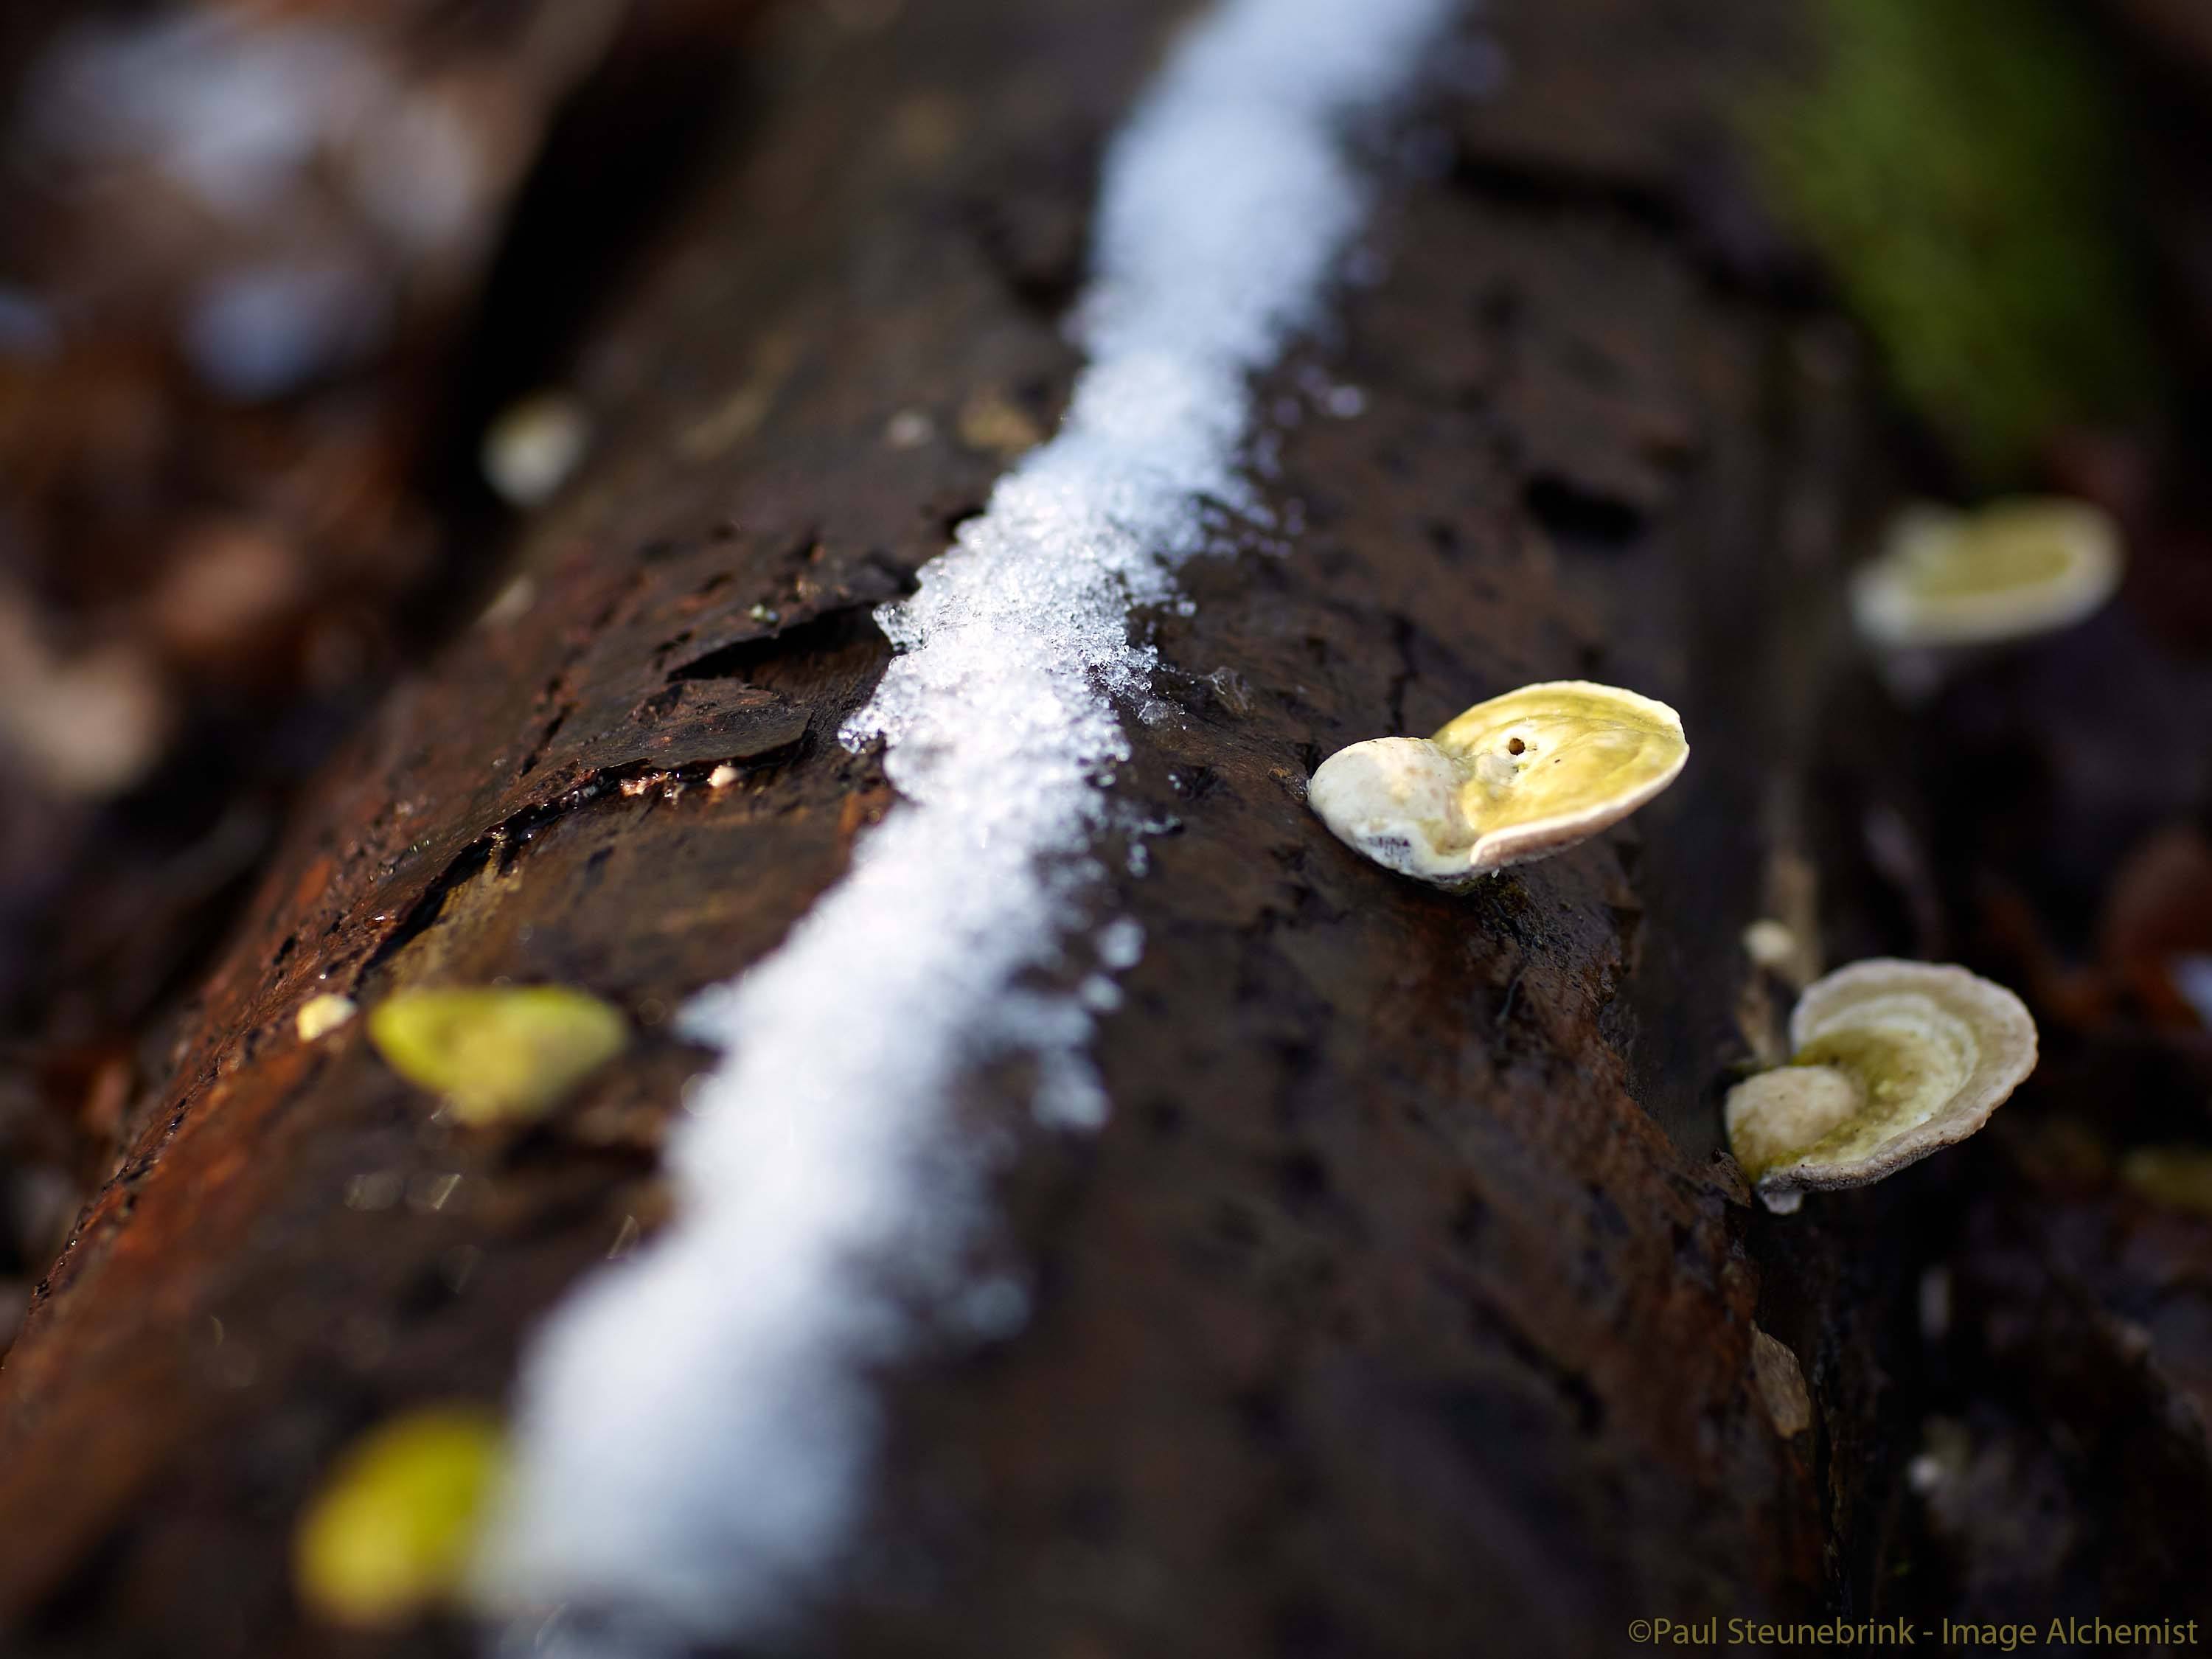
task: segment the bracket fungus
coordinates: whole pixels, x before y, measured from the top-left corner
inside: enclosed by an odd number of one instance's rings
[[[1959,967],[1877,957],[1841,969],[1808,986],[1790,1018],[1791,1061],[1738,1083],[1726,1099],[1725,1121],[1731,1149],[1767,1207],[1778,1214],[1796,1211],[1805,1190],[1864,1185],[1974,1133],[2034,1068],[2038,1036],[2028,1010],[2013,993]]]
[[[506,1466],[504,1434],[495,1417],[475,1406],[443,1405],[414,1410],[366,1433],[345,1449],[295,1528],[293,1557],[295,1582],[302,1604],[328,1623],[367,1631],[390,1630],[465,1595],[482,1524]]]
[[[1666,788],[1685,765],[1689,750],[1678,714],[1665,703],[1624,690],[1583,680],[1532,684],[1474,706],[1428,738],[1385,738],[1354,744],[1327,759],[1310,780],[1309,803],[1338,838],[1386,868],[1448,888],[1464,888],[1487,873],[1554,854],[1617,822]]]
[[[2081,621],[2105,604],[2118,586],[2122,564],[2118,530],[2105,512],[2086,502],[2056,497],[2021,497],[2000,501],[1972,514],[1923,503],[1906,509],[1893,524],[1881,554],[1853,573],[1850,586],[1851,611],[1859,633],[1879,649],[1904,651],[1995,644],[2051,631]]]
[[[368,1016],[369,1037],[387,1064],[409,1080],[445,1096],[456,1119],[473,1126],[534,1118],[551,1110],[592,1072],[623,1051],[629,1042],[629,1025],[620,1011],[585,992],[554,984],[524,987],[446,988],[403,991],[386,1000]]]

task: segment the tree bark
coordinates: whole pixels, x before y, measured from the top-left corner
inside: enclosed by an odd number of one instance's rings
[[[1291,546],[1254,529],[1184,573],[1193,613],[1147,616],[1174,720],[1139,725],[1118,795],[1173,829],[1110,888],[1152,941],[1097,1044],[1115,1112],[1095,1137],[1036,1127],[1017,1075],[973,1079],[962,1121],[1015,1137],[995,1244],[1036,1276],[1036,1316],[1018,1335],[914,1355],[882,1380],[891,1441],[866,1534],[802,1648],[905,1655],[1615,1653],[1634,1620],[1882,1612],[1917,1420],[1895,1392],[1916,1267],[1874,1192],[1784,1224],[1755,1212],[1721,1145],[1718,1094],[1764,1009],[1737,937],[1795,891],[1844,517],[1862,472],[1862,375],[1833,321],[1749,284],[1723,118],[1776,45],[1768,7],[1729,0],[1674,24],[1629,0],[1559,0],[1505,21],[1505,84],[1490,97],[1448,85],[1411,127],[1370,237],[1381,274],[1344,292],[1340,327],[1270,376],[1260,406],[1301,405],[1266,488]],[[980,504],[1024,424],[1047,429],[1077,364],[1055,325],[1077,283],[1097,153],[1166,38],[1172,5],[932,0],[878,31],[835,37],[802,17],[756,70],[758,111],[574,376],[609,440],[520,552],[531,583],[396,693],[299,811],[229,951],[179,1023],[164,1088],[44,1285],[0,1382],[0,1619],[27,1654],[337,1652],[291,1602],[285,1553],[293,1517],[349,1435],[413,1401],[502,1395],[528,1330],[573,1279],[665,1212],[653,1149],[702,1054],[667,1033],[668,1011],[775,947],[892,799],[876,763],[835,740],[888,658],[871,616]],[[1311,767],[1346,741],[1436,725],[1521,682],[1577,675],[1628,684],[1681,708],[1694,750],[1686,779],[1626,827],[1457,898],[1417,888],[1355,858],[1302,805]],[[352,1026],[311,1046],[291,1026],[308,996],[505,976],[584,985],[629,1009],[646,1039],[546,1127],[506,1135],[442,1127]],[[1753,1373],[1759,1327],[1780,1337],[1815,1384],[1812,1426],[1785,1436]],[[464,1632],[436,1626],[344,1651],[460,1651]],[[1445,79],[1479,80],[1491,61],[1471,25]],[[884,434],[902,410],[927,414],[932,436],[902,447]],[[1316,384],[1358,386],[1359,414],[1323,413]],[[2185,1498],[2204,1474],[2179,1449],[2160,1464]]]

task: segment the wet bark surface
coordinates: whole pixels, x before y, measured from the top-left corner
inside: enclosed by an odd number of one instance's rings
[[[1838,648],[1833,589],[1863,462],[1863,374],[1847,335],[1748,280],[1764,246],[1728,171],[1726,97],[1775,52],[1761,9],[1576,0],[1507,20],[1504,85],[1487,38],[1467,33],[1425,107],[1378,155],[1383,202],[1334,326],[1269,377],[1268,524],[1185,572],[1191,607],[1138,619],[1161,649],[1164,720],[1127,722],[1136,752],[1115,793],[1157,832],[1103,850],[1148,945],[1097,1046],[1115,1113],[1095,1135],[1036,1126],[1018,1068],[969,1079],[959,1132],[1003,1141],[991,1253],[1032,1284],[1033,1316],[1011,1336],[942,1334],[884,1376],[888,1444],[866,1534],[792,1644],[799,1651],[1045,1656],[1624,1651],[1629,1620],[1959,1608],[1969,1581],[1905,1481],[1943,1389],[1989,1414],[2007,1463],[2083,1537],[2146,1488],[2162,1513],[2202,1508],[2206,1460],[2160,1375],[2100,1336],[2094,1293],[2060,1291],[2036,1188],[1978,1150],[1783,1223],[1754,1211],[1719,1141],[1718,1097],[1780,995],[1744,967],[1741,926],[1808,905],[1824,719],[1813,692]],[[302,1620],[287,1583],[289,1527],[336,1448],[388,1412],[433,1398],[501,1399],[531,1325],[575,1278],[665,1218],[655,1148],[702,1055],[670,1034],[671,1010],[774,948],[894,800],[874,760],[835,740],[888,658],[871,616],[980,504],[1025,432],[1047,431],[1078,365],[1057,325],[1077,285],[1100,147],[1165,40],[1175,8],[941,0],[861,38],[794,32],[759,70],[763,107],[578,372],[613,441],[526,541],[522,587],[392,697],[299,811],[223,961],[187,1009],[123,1158],[45,1283],[0,1377],[0,1620],[27,1654],[459,1652],[457,1626],[344,1641]],[[1312,766],[1346,741],[1416,731],[1525,681],[1587,675],[1674,702],[1694,746],[1686,779],[1626,826],[1457,898],[1390,878],[1330,839],[1302,802]],[[291,1025],[307,997],[501,977],[583,985],[626,1008],[643,1041],[546,1125],[464,1132],[376,1060],[358,1021],[311,1045]],[[2191,1590],[2179,1555],[2124,1531],[2022,1583],[2093,1582],[2099,1609],[2171,1617]],[[1932,1356],[1917,1319],[1931,1205],[1958,1227],[1957,1304],[2018,1310],[1996,1359],[1965,1321]],[[1753,1378],[1754,1327],[1781,1338],[1814,1384],[1813,1425],[1786,1437]],[[1853,943],[1899,944],[1872,876],[1832,901]],[[2100,1448],[2038,1437],[2072,1419],[2107,1427]]]

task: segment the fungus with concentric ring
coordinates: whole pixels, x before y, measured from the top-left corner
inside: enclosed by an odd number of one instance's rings
[[[1808,985],[1790,1017],[1791,1061],[1736,1084],[1725,1102],[1725,1121],[1731,1149],[1769,1210],[1795,1212],[1807,1190],[1869,1184],[1975,1132],[2034,1068],[2038,1034],[2027,1009],[2014,994],[1960,967],[1880,958],[1853,963]]]
[[[1386,868],[1448,888],[1462,888],[1497,870],[1553,854],[1619,821],[1664,789],[1680,771],[1689,753],[1680,716],[1666,704],[1627,690],[1584,680],[1532,684],[1474,706],[1428,738],[1385,738],[1355,744],[1329,757],[1310,780],[1309,803],[1338,838]]]

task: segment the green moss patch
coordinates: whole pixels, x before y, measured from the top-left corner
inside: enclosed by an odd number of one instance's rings
[[[2065,425],[2119,419],[2141,410],[2155,392],[2139,227],[2127,210],[2130,182],[2095,44],[2049,0],[1825,0],[1820,70],[1809,83],[1760,100],[1751,131],[1784,212],[1831,264],[1844,295],[1879,340],[1895,383],[1985,483],[2018,475],[2045,437]]]

